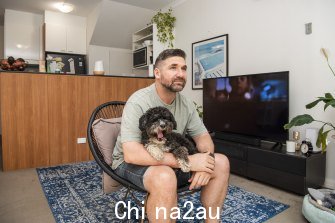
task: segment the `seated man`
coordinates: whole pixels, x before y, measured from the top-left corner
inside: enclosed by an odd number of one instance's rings
[[[225,155],[219,154],[214,154],[214,145],[209,134],[198,115],[193,102],[179,93],[185,87],[187,76],[187,68],[185,60],[185,52],[179,49],[169,49],[162,52],[156,60],[154,72],[155,76],[155,83],[150,86],[135,92],[128,100],[122,115],[121,134],[117,140],[113,156],[113,163],[112,167],[118,175],[128,180],[149,192],[149,196],[147,201],[146,210],[150,222],[173,222],[170,218],[171,208],[177,207],[177,186],[190,182],[190,190],[202,187],[201,192],[201,201],[206,211],[206,222],[219,222],[219,219],[209,219],[209,210],[210,206],[214,217],[218,206],[221,214],[221,209],[227,192],[229,173],[229,162]],[[193,155],[189,155],[189,161],[191,172],[187,173],[182,172],[177,161],[171,153],[164,153],[164,158],[158,161],[150,155],[141,143],[141,132],[139,128],[139,119],[148,109],[157,106],[162,106],[167,108],[171,111],[175,118],[177,123],[177,128],[176,132],[190,135],[194,140],[199,153]],[[156,216],[156,207],[160,208],[164,207],[167,211],[167,219],[164,219],[163,212],[158,212],[158,216]]]

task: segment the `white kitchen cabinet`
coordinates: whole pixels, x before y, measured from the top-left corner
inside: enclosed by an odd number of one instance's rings
[[[67,52],[72,53],[82,54],[86,54],[86,27],[68,27],[67,30]]]
[[[78,27],[61,25],[57,24],[47,23],[45,27],[45,51],[54,52],[68,53],[77,54],[86,54],[86,27]]]
[[[40,60],[40,51],[42,50],[40,46],[41,34],[41,29],[43,22],[43,18],[41,15],[32,13],[18,11],[6,9],[5,12],[4,18],[3,42],[4,46],[3,50],[5,58],[12,56],[16,59],[18,58],[22,58],[26,60],[30,63],[38,63],[38,60]]]
[[[59,52],[66,53],[67,51],[67,42],[66,27],[61,25],[53,24],[46,24],[45,27],[45,49],[46,51],[55,52]]]

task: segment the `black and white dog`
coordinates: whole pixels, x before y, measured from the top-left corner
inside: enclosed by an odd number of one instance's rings
[[[139,128],[142,132],[142,142],[145,147],[150,154],[157,160],[162,160],[164,152],[171,152],[176,158],[183,172],[190,172],[190,166],[188,156],[194,154],[198,152],[196,148],[192,142],[182,135],[178,133],[172,131],[177,128],[177,124],[171,112],[167,108],[161,107],[155,107],[148,110],[143,114],[139,120]]]

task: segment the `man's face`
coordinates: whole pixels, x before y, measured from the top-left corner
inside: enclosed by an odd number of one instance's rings
[[[158,79],[162,86],[169,90],[173,92],[177,92],[182,91],[186,83],[187,77],[187,67],[185,61],[182,57],[174,56],[176,57],[171,57],[163,61],[159,64],[158,68],[155,69],[155,73],[156,79]]]

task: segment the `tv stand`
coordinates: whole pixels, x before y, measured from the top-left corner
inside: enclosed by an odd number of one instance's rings
[[[290,153],[286,152],[286,147],[281,144],[275,144],[261,141],[260,145],[256,146],[227,140],[223,140],[215,136],[213,139],[215,146],[215,152],[222,153],[226,155],[229,159],[231,172],[236,174],[263,182],[287,190],[303,195],[307,194],[307,187],[317,188],[323,185],[325,179],[326,153],[311,154],[310,156],[306,156],[299,151],[294,153]]]
[[[282,149],[283,145],[281,142],[276,142],[272,147],[271,149],[273,150],[277,149],[278,146],[278,149]]]
[[[214,137],[218,139],[225,140],[233,142],[240,143],[257,146],[260,146],[261,142],[261,140],[257,138],[253,137],[246,136],[238,134],[229,133],[225,133],[217,132]]]

